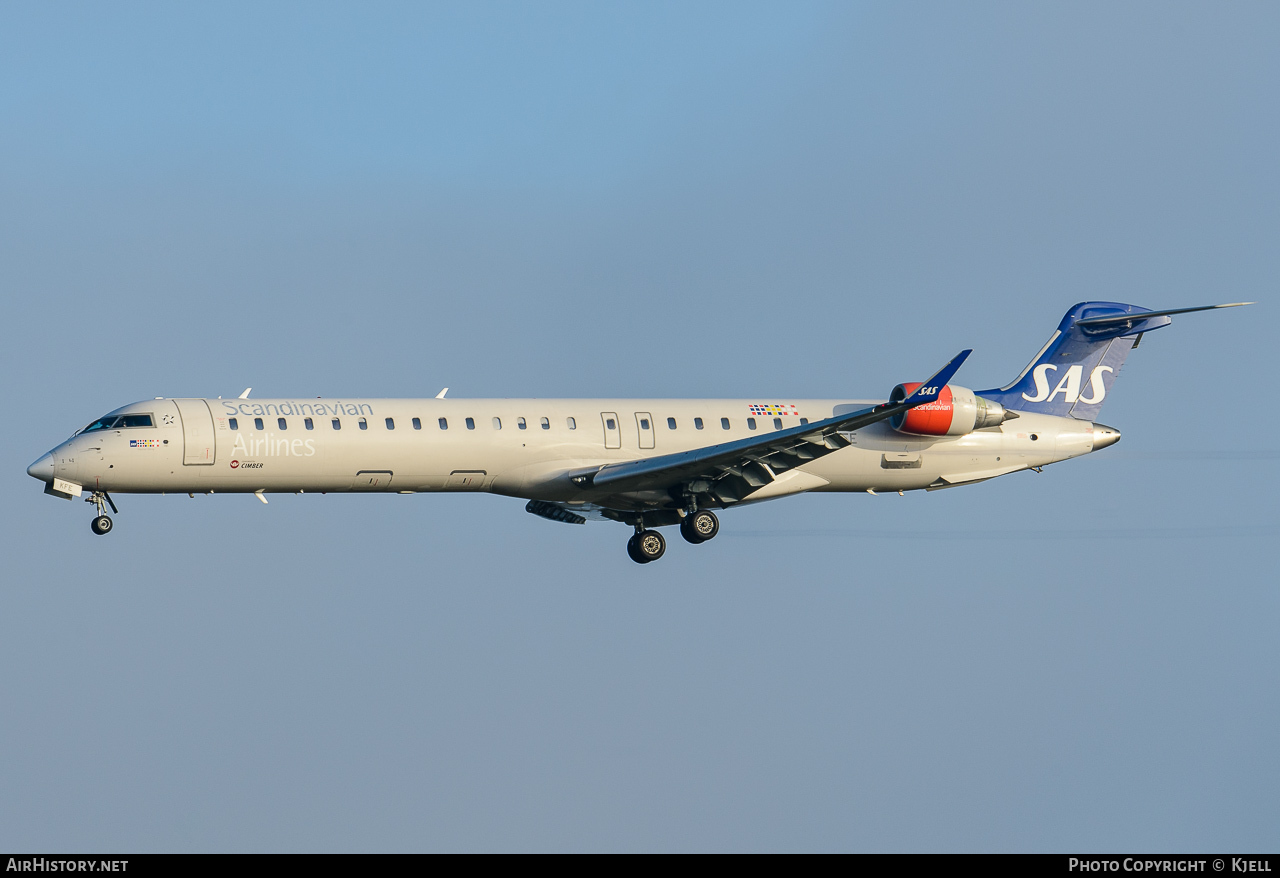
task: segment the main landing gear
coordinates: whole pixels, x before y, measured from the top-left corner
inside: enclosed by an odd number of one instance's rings
[[[104,491],[95,491],[89,497],[85,498],[86,502],[94,503],[97,514],[91,523],[91,530],[98,535],[105,535],[113,529],[113,521],[106,513],[106,506],[110,506],[111,510],[118,515],[118,510],[108,494]]]
[[[648,563],[661,558],[665,551],[666,546],[664,537],[657,530],[647,530],[639,529],[631,538],[627,545],[627,551],[632,560],[642,564]]]
[[[645,529],[642,522],[636,522],[636,532],[627,543],[627,551],[630,558],[638,563],[645,564],[661,558],[665,552],[666,544],[664,537],[656,530]],[[699,544],[711,539],[718,533],[718,518],[710,510],[698,510],[684,516],[680,524],[681,535],[691,544]]]
[[[691,514],[685,516],[680,523],[681,534],[686,541],[696,545],[712,539],[718,532],[718,519],[710,510],[699,510]]]

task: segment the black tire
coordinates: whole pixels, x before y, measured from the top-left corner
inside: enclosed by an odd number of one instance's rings
[[[631,537],[627,544],[627,552],[629,557],[638,564],[642,564],[647,563],[649,559],[645,558],[640,552],[637,544],[640,535],[636,534]]]
[[[710,510],[700,510],[687,516],[681,521],[680,528],[683,538],[691,544],[699,544],[711,539],[718,533],[718,519]]]
[[[101,515],[93,519],[91,523],[91,529],[95,534],[104,535],[108,533],[112,530],[113,524],[112,520],[109,516]]]
[[[649,563],[662,557],[666,549],[665,539],[657,530],[645,530],[633,537],[636,557],[645,559],[640,563]]]

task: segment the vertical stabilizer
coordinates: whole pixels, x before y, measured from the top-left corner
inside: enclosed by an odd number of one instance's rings
[[[980,396],[996,401],[1008,409],[1095,420],[1127,357],[1143,333],[1169,325],[1169,316],[1133,305],[1109,302],[1084,302],[1076,305],[1068,311],[1046,345],[1016,379],[1006,387],[978,392]]]

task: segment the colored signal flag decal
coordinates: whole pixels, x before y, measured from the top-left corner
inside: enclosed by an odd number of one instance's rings
[[[799,415],[796,405],[780,404],[750,404],[749,409],[751,415],[770,417],[798,417]]]
[[[149,448],[161,446],[161,441],[152,439],[136,439],[134,440],[130,440],[130,447]]]

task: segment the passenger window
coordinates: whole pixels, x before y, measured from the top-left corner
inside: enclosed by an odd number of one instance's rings
[[[358,419],[358,425],[360,430],[367,430],[368,428],[367,420],[363,417]]]
[[[304,425],[305,429],[309,431],[314,429],[314,424],[313,419],[308,417],[309,418],[304,418]]]
[[[387,430],[394,430],[395,426],[394,419],[389,417],[385,419],[385,425]]]
[[[774,418],[773,420],[774,428],[777,430],[781,430],[783,427],[782,418]]]
[[[261,431],[264,429],[263,418],[254,418],[255,430]]]
[[[278,428],[282,431],[287,430],[287,423],[285,418],[281,417],[277,420]]]
[[[650,430],[650,421],[646,418],[640,419],[640,430]]]
[[[576,421],[574,417],[568,417],[566,420],[568,429],[572,430],[576,430]]]
[[[331,422],[332,428],[336,431],[341,429],[341,423],[339,418],[333,418]]]
[[[694,421],[695,429],[700,430],[704,429],[704,423],[702,417],[695,417]]]
[[[116,428],[143,427],[152,427],[153,423],[150,415],[127,415],[120,417],[116,424]]]
[[[730,430],[730,422],[728,418],[721,417],[720,422],[721,420],[721,426],[723,430]]]
[[[527,429],[527,425],[526,421],[524,417],[519,417],[517,420],[517,425],[520,430],[524,430]]]
[[[550,423],[548,417],[541,417],[540,422],[541,428],[545,430],[550,430]]]
[[[412,425],[414,430],[421,430],[421,419],[415,416],[412,420]]]
[[[608,430],[612,430],[616,429],[616,423],[614,419],[611,418],[606,420],[606,426]]]
[[[442,430],[448,430],[448,425],[447,418],[442,417],[438,419],[439,428]]]
[[[228,419],[229,428],[232,430],[238,430],[238,419],[233,417]]]
[[[473,417],[467,417],[465,420],[466,429],[471,430],[475,430],[475,423]]]
[[[807,425],[809,422],[808,418],[804,417],[800,418],[800,424],[803,425]]]
[[[746,420],[748,428],[751,430],[755,430],[757,428],[756,419],[753,417],[748,417]]]
[[[497,430],[501,430],[502,426],[500,417],[492,417],[492,423],[493,429]]]
[[[673,430],[677,429],[676,419],[672,417],[667,417],[667,423],[668,429]]]

